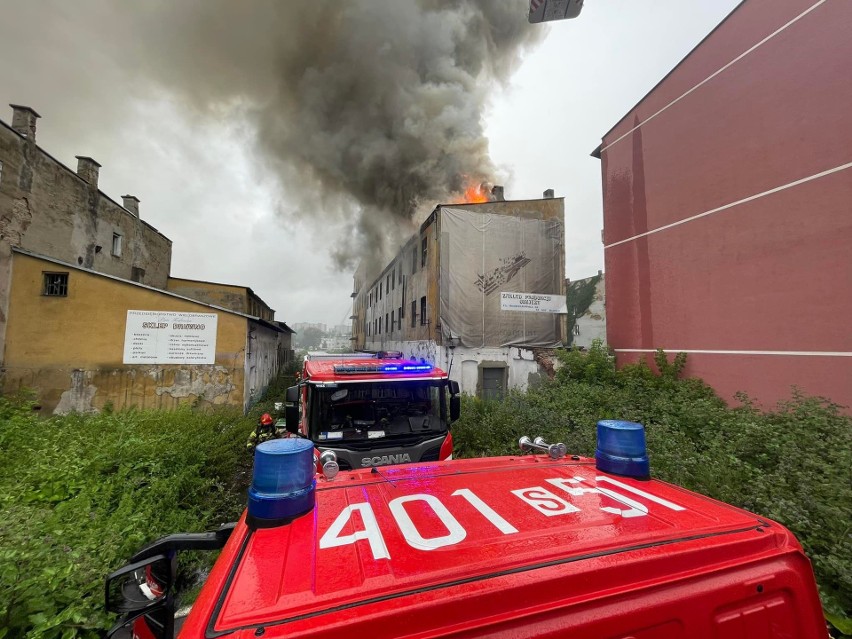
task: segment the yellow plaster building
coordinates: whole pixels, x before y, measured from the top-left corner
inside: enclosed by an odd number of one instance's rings
[[[19,388],[41,389],[40,400],[45,412],[97,411],[109,402],[117,409],[133,406],[144,408],[170,408],[188,401],[246,407],[252,399],[252,388],[247,384],[246,365],[251,357],[248,335],[276,340],[280,328],[248,315],[58,261],[34,255],[18,249],[13,251],[11,299],[7,328],[4,389],[7,393]],[[128,364],[125,360],[128,315],[129,311],[216,315],[213,364]]]

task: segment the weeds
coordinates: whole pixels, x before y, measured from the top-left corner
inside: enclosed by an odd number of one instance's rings
[[[681,353],[672,359],[660,350],[654,357],[659,376],[643,363],[617,369],[612,355],[598,342],[586,353],[570,351],[561,354],[562,363],[554,381],[525,393],[510,392],[504,400],[485,402],[465,396],[461,420],[453,427],[456,456],[500,455],[517,452],[517,440],[521,435],[542,436],[548,441],[563,441],[572,453],[594,456],[596,423],[599,419],[625,419],[645,424],[653,475],[781,522],[795,533],[813,563],[825,611],[834,624],[852,633],[849,620],[852,615],[852,534],[852,420],[827,400],[795,394],[771,412],[761,412],[743,395],[740,406],[729,408],[706,384],[696,379],[680,379],[687,357]]]

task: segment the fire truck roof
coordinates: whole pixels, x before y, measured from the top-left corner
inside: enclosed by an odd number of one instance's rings
[[[376,382],[395,380],[421,380],[444,379],[448,376],[444,371],[425,362],[408,360],[399,358],[361,357],[352,357],[344,355],[337,358],[306,359],[304,366],[304,380],[313,383]]]
[[[198,601],[188,623],[204,623],[208,637],[240,631],[272,637],[335,636],[335,632],[354,637],[438,636],[429,633],[436,628],[456,627],[471,631],[506,618],[505,601],[518,604],[512,615],[576,605],[640,587],[693,578],[698,574],[723,570],[747,560],[797,552],[797,541],[781,527],[735,508],[657,480],[641,481],[597,472],[594,460],[576,457],[554,461],[542,456],[517,456],[345,471],[332,481],[319,479],[314,511],[278,527],[250,529],[241,521],[210,578],[212,595]],[[383,628],[382,621],[407,627]]]

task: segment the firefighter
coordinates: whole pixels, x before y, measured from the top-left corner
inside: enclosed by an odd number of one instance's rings
[[[251,434],[245,447],[249,450],[253,450],[257,444],[276,438],[277,435],[273,419],[269,413],[264,413],[260,418],[257,427]]]

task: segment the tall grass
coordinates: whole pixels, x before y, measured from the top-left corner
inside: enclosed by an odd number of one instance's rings
[[[499,455],[516,452],[520,435],[543,436],[548,442],[563,441],[571,453],[594,456],[596,422],[601,419],[625,419],[645,424],[653,475],[781,522],[795,533],[813,564],[827,618],[852,635],[852,479],[852,419],[830,402],[793,392],[791,399],[769,412],[760,411],[743,395],[739,406],[730,409],[705,383],[695,379],[679,379],[685,362],[684,354],[670,361],[663,352],[656,355],[658,375],[644,364],[616,370],[612,356],[598,343],[586,354],[575,351],[564,353],[556,379],[526,393],[510,393],[504,400],[484,402],[467,396],[462,407],[462,419],[453,427],[456,456]]]
[[[174,412],[128,411],[115,414],[79,415],[39,419],[24,401],[0,400],[0,576],[0,637],[62,639],[98,637],[111,621],[102,610],[104,574],[124,563],[141,545],[170,532],[204,531],[238,516],[245,504],[240,489],[246,460],[240,456],[254,420],[232,412],[202,413],[188,408]]]

